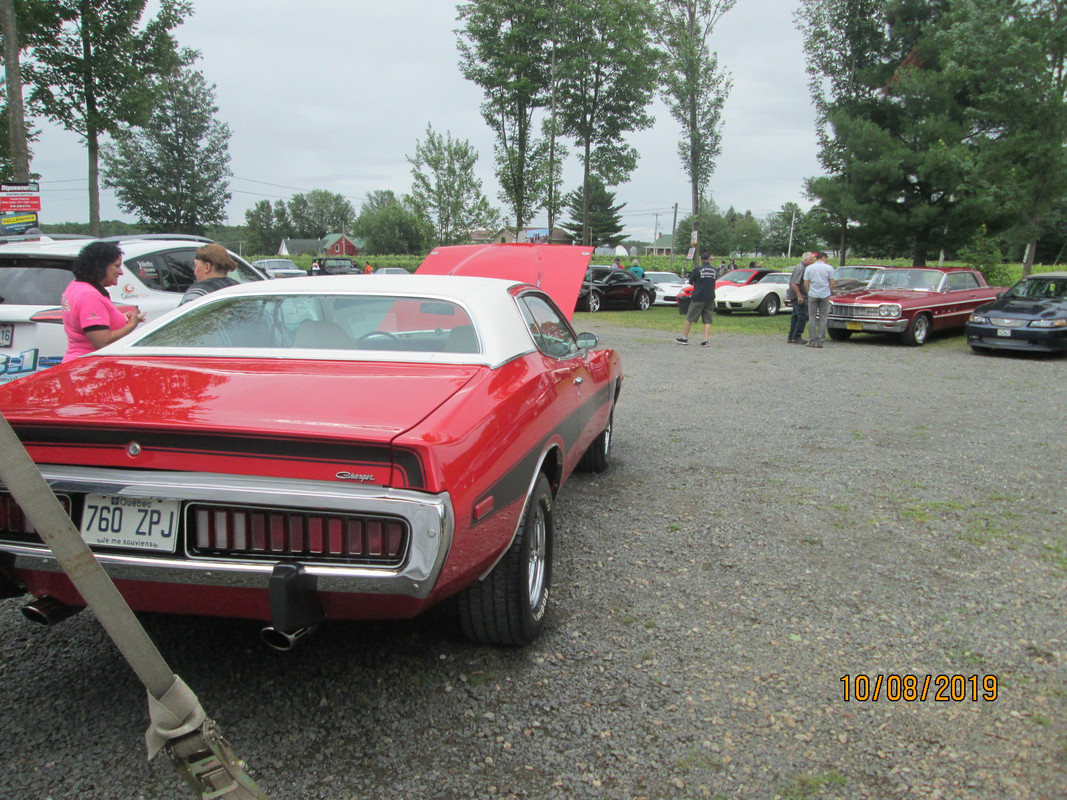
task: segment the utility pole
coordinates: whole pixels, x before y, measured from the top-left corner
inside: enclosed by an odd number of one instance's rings
[[[788,244],[787,257],[791,259],[791,250],[793,241],[796,213],[795,207],[793,210]]]
[[[672,235],[672,240],[670,264],[670,271],[674,271],[673,267],[674,263],[675,245],[674,238],[676,237],[677,219],[678,204],[675,203],[673,212]]]

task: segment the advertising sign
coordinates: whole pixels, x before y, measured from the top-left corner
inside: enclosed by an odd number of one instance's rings
[[[0,213],[13,212],[36,212],[41,210],[41,205],[40,198],[35,195],[0,195]]]
[[[0,216],[0,233],[7,235],[18,235],[26,233],[29,229],[38,227],[38,215],[35,213],[23,213],[25,214],[6,215]]]

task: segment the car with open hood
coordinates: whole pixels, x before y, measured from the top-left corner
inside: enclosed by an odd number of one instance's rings
[[[594,266],[588,268],[585,278],[580,287],[576,305],[577,309],[592,312],[609,309],[633,309],[646,311],[654,304],[657,294],[657,284],[646,278],[639,278],[628,270],[606,266]]]
[[[555,498],[575,469],[604,470],[609,464],[614,411],[623,380],[618,354],[571,327],[570,313],[592,251],[577,246],[506,244],[441,248],[432,252],[414,275],[324,276],[260,282],[221,289],[140,328],[108,347],[0,388],[0,407],[109,575],[136,611],[261,619],[266,643],[283,650],[328,619],[406,619],[452,598],[464,630],[474,640],[512,645],[530,642],[545,623],[556,547],[566,540],[556,529]],[[11,497],[0,492],[0,592],[33,594],[29,608],[39,619],[84,604]]]
[[[968,343],[975,352],[986,353],[998,350],[1009,350],[1044,353],[1067,351],[1067,271],[1031,274],[1016,283],[993,302],[978,307],[971,316],[965,328]]]
[[[962,268],[913,267],[909,268],[885,268],[875,276],[867,287],[831,297],[827,332],[831,339],[843,342],[857,332],[895,334],[905,345],[918,346],[924,344],[932,333],[940,331],[962,331],[972,312],[979,306],[996,298],[1003,287],[990,287],[980,271]]]

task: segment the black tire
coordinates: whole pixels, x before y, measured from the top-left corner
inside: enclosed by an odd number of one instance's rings
[[[583,455],[578,465],[578,469],[585,471],[600,473],[608,469],[612,443],[613,411],[611,411],[607,425],[592,443]]]
[[[587,300],[587,310],[590,312],[598,312],[601,308],[601,299],[600,295],[594,292],[591,292]]]
[[[908,325],[902,336],[902,342],[908,346],[922,346],[928,338],[931,332],[932,326],[932,321],[929,315],[924,313],[916,316]]]
[[[851,337],[853,332],[849,330],[837,328],[828,328],[827,333],[832,340],[839,341],[846,341]]]
[[[635,299],[635,306],[638,310],[647,311],[651,305],[651,299],[648,292],[642,290],[637,292]]]
[[[457,606],[463,632],[468,638],[485,643],[514,646],[529,644],[536,638],[544,624],[549,600],[554,546],[554,500],[546,475],[540,473],[528,501],[523,520],[509,549],[486,578],[468,587],[459,594]]]
[[[761,303],[756,312],[762,316],[774,316],[778,314],[781,304],[780,299],[777,294],[772,292],[767,295]]]

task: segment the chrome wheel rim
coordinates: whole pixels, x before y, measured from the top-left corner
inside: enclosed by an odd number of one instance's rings
[[[530,528],[527,532],[528,540],[528,557],[527,570],[528,592],[531,608],[536,609],[540,602],[544,590],[546,545],[546,527],[544,510],[540,502],[537,502]]]

